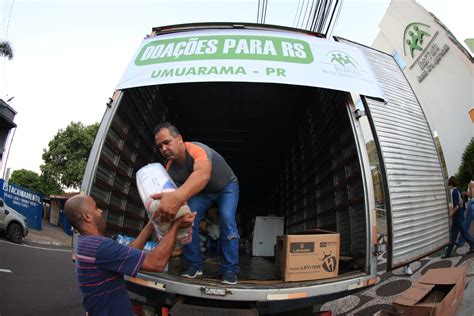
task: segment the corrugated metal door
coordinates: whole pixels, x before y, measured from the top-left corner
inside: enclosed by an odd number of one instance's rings
[[[359,47],[365,54],[384,94],[385,101],[363,98],[366,111],[374,136],[383,175],[387,213],[387,222],[389,238],[388,253],[388,269],[394,268],[432,253],[438,250],[449,242],[449,224],[447,192],[440,162],[430,128],[420,105],[411,87],[392,56],[346,40],[337,39],[347,44]]]

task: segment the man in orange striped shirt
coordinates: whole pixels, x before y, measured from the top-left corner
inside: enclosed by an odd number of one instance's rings
[[[221,248],[225,262],[221,266],[223,276],[222,283],[227,284],[236,284],[239,270],[238,248],[239,238],[235,217],[239,195],[239,186],[237,178],[223,157],[207,145],[197,142],[184,142],[182,136],[176,127],[170,123],[166,122],[155,127],[155,142],[160,152],[167,160],[166,169],[171,177],[178,187],[177,191],[152,195],[153,198],[160,199],[159,212],[162,219],[171,221],[180,207],[187,201],[191,210],[197,213],[194,225],[192,242],[184,247],[184,255],[188,263],[188,267],[181,275],[185,277],[192,278],[202,275],[202,261],[199,242],[199,225],[204,213],[217,203],[219,213]]]

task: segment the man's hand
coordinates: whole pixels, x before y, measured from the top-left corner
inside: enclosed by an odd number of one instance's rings
[[[157,193],[150,196],[151,198],[160,200],[160,203],[158,209],[155,213],[154,220],[158,217],[160,222],[170,222],[174,220],[176,214],[179,209],[184,203],[176,193],[177,192],[167,192],[163,193]]]
[[[184,228],[193,226],[194,221],[196,216],[196,212],[194,212],[186,214],[179,218],[175,221],[176,225],[178,225],[179,228]]]
[[[459,208],[459,206],[457,206],[454,208],[450,206],[449,205],[448,211],[449,217],[453,217],[457,212]]]

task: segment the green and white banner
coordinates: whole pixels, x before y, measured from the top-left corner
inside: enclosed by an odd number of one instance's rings
[[[203,30],[161,35],[144,40],[122,77],[116,89],[123,89],[141,86],[175,83],[194,82],[257,82],[290,84],[319,87],[352,92],[364,95],[383,98],[383,95],[364,55],[358,48],[308,35],[279,31],[261,31],[241,30]]]

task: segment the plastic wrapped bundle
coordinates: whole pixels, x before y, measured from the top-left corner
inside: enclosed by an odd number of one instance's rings
[[[129,236],[118,234],[115,240],[120,244],[123,245],[128,246],[135,238]]]
[[[158,209],[160,201],[152,198],[150,196],[157,193],[171,192],[177,190],[176,186],[164,168],[160,163],[153,163],[145,166],[138,170],[136,175],[137,185],[137,189],[147,212],[148,218],[153,221],[154,226],[158,239],[161,240],[171,224],[170,222],[160,222],[158,215],[154,221],[153,219],[155,213]],[[179,229],[177,236],[177,243],[182,245],[190,243],[192,240],[192,227]],[[175,217],[175,220],[180,217],[191,212],[187,204],[184,204],[178,211]]]

